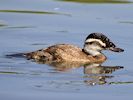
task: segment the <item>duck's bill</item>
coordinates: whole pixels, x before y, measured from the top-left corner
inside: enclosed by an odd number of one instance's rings
[[[124,49],[119,48],[115,48],[112,47],[108,49],[115,52],[124,52]]]

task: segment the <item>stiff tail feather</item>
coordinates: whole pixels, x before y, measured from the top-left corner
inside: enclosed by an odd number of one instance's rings
[[[14,54],[10,54],[4,55],[8,58],[18,57],[17,58],[19,57],[20,58],[26,57],[26,54],[24,53],[18,53]]]

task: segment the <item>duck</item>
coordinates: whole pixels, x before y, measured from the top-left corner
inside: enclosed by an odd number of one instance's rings
[[[119,48],[106,36],[102,33],[90,33],[86,38],[84,42],[83,48],[81,48],[75,45],[71,44],[57,44],[50,46],[46,48],[41,49],[34,51],[22,54],[29,60],[31,60],[31,59],[35,61],[46,62],[44,63],[51,62],[70,62],[87,64],[88,63],[96,63],[103,62],[108,58],[101,52],[104,50],[110,50],[114,52],[122,52],[125,50],[121,48]]]

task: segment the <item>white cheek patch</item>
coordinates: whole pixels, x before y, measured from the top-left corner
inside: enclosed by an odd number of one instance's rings
[[[88,39],[84,42],[88,43],[86,42],[95,42],[95,41],[99,43],[103,46],[104,46],[105,48],[106,44],[102,42],[102,41],[98,39],[94,39],[90,38],[91,39]]]
[[[93,45],[90,45],[88,48],[92,50],[101,50],[101,47]]]
[[[99,50],[98,52],[96,48],[92,48],[90,45],[89,47],[85,47],[84,50],[90,54],[94,56],[95,56],[100,54]]]
[[[98,51],[102,49],[98,46],[91,45],[89,46],[85,46],[84,49],[85,51],[94,56],[101,54],[101,53]]]

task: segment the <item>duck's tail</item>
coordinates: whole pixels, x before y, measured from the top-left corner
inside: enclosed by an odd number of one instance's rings
[[[26,54],[24,53],[17,53],[15,54],[10,54],[4,55],[8,58],[18,57],[16,58],[20,57],[18,58],[22,58],[26,57]]]

